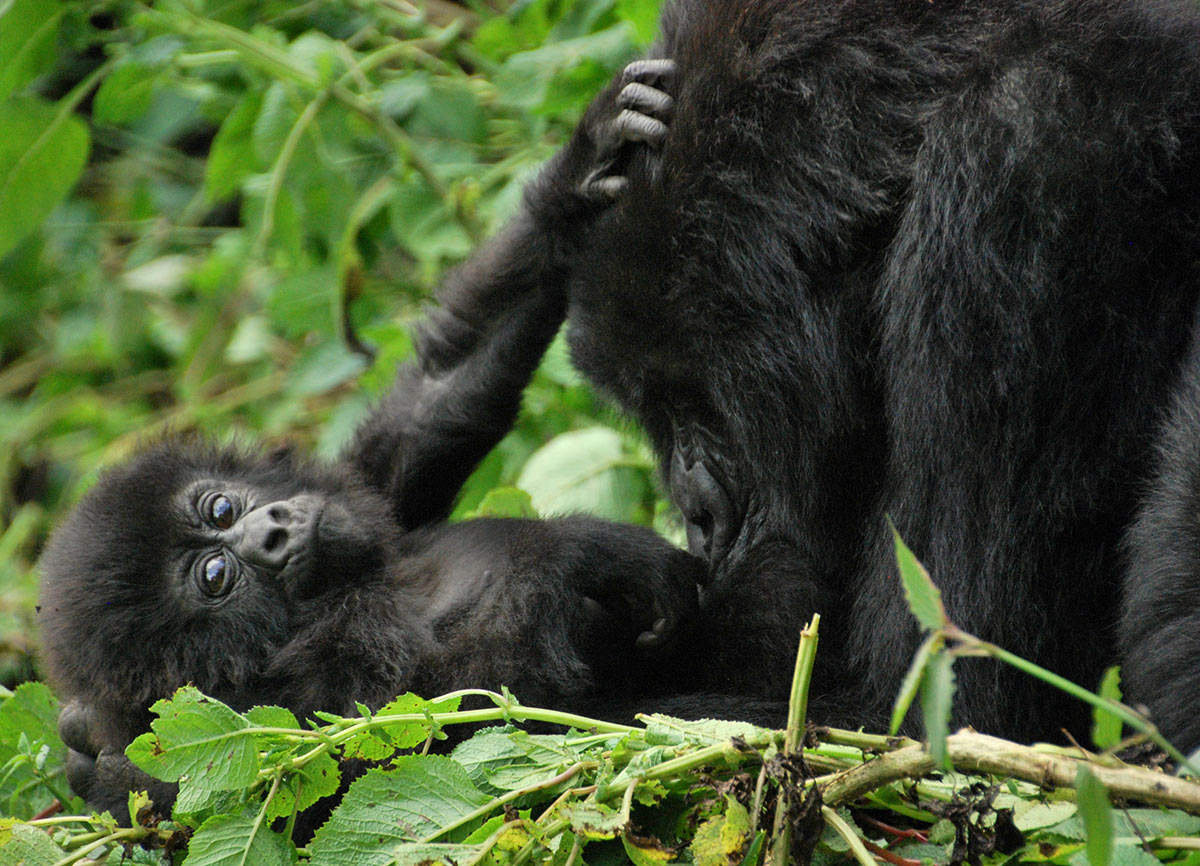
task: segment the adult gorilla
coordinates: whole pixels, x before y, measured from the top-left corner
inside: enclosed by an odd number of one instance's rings
[[[691,549],[707,558],[715,579],[688,654],[696,689],[766,698],[785,696],[798,629],[814,610],[824,614],[816,719],[862,724],[882,720],[919,637],[896,582],[886,515],[932,571],[955,623],[1088,686],[1114,660],[1123,539],[1148,476],[1157,424],[1179,382],[1200,284],[1200,7],[1182,0],[998,0],[985,4],[880,0],[677,0],[667,9],[656,54],[678,62],[677,110],[660,163],[652,173],[636,155],[629,168],[630,193],[604,221],[579,268],[569,311],[571,347],[578,366],[646,427],[685,520]],[[960,663],[956,721],[1018,738],[1054,736],[1064,724],[1084,738],[1082,707],[989,660]],[[1168,703],[1177,666],[1137,667],[1133,696],[1152,695],[1156,713]],[[1194,688],[1173,699],[1193,702],[1166,727],[1189,747],[1200,742]],[[1194,575],[1189,594],[1170,603],[1175,615],[1200,597]],[[1196,445],[1194,424],[1176,448]],[[1184,664],[1196,668],[1195,635]]]

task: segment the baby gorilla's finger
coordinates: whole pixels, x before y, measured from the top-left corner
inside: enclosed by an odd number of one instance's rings
[[[667,93],[639,82],[634,82],[625,86],[615,99],[618,107],[665,120],[669,120],[674,104],[674,99]]]
[[[614,121],[615,127],[626,141],[645,143],[655,148],[661,147],[667,135],[668,127],[662,122],[652,117],[624,108]]]
[[[659,59],[644,59],[631,62],[624,69],[622,73],[622,80],[626,82],[640,82],[645,84],[656,85],[662,83],[670,83],[674,78],[677,68],[674,60],[661,58]]]

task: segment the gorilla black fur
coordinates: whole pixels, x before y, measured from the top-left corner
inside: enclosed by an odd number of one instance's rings
[[[1117,622],[1123,573],[1131,583],[1126,618],[1127,687],[1184,746],[1200,746],[1200,570],[1200,440],[1194,368],[1183,364],[1200,286],[1200,7],[1184,0],[834,0],[675,0],[664,12],[663,35],[653,54],[677,61],[677,106],[669,137],[652,167],[636,154],[629,168],[629,194],[605,217],[576,271],[568,315],[576,364],[646,427],[688,526],[692,551],[706,557],[714,576],[688,656],[695,689],[766,698],[786,695],[798,628],[815,610],[823,614],[815,719],[856,724],[883,721],[919,637],[896,580],[886,514],[936,577],[955,623],[1088,686],[1117,658]],[[1055,736],[1064,725],[1086,739],[1084,707],[996,663],[968,659],[958,664],[957,721],[1018,738]],[[1179,453],[1147,484],[1162,416],[1181,388],[1194,404],[1174,419],[1164,448]],[[1150,503],[1126,558],[1121,541],[1143,498]],[[1173,508],[1173,547],[1163,546],[1162,508]]]
[[[350,714],[358,701],[375,707],[407,689],[431,695],[466,686],[510,686],[524,701],[609,705],[645,691],[655,670],[639,653],[668,637],[678,620],[695,612],[701,562],[647,531],[580,517],[549,521],[482,520],[446,525],[456,494],[474,466],[512,426],[524,388],[565,315],[565,282],[595,219],[624,185],[619,172],[631,143],[660,141],[669,100],[635,79],[653,79],[670,64],[638,64],[595,102],[571,142],[527,189],[522,208],[498,235],[448,278],[417,336],[416,360],[401,368],[396,383],[362,424],[342,460],[328,465],[282,450],[270,452],[174,440],[159,444],[105,474],[55,533],[42,559],[40,619],[45,672],[71,702],[59,725],[73,751],[67,767],[73,786],[96,806],[122,815],[126,789],[148,784],[124,758],[123,747],[149,723],[148,704],[189,682],[236,707],[275,703],[306,717],[318,708]],[[161,808],[173,793],[160,785],[153,791]]]

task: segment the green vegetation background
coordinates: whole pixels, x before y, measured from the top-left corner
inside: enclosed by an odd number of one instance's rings
[[[104,468],[166,431],[198,431],[214,437],[292,441],[332,458],[411,349],[408,332],[442,275],[512,211],[524,181],[566,139],[593,93],[654,37],[659,0],[315,0],[168,0],[160,1],[0,0],[0,685],[34,677],[36,557],[53,525]],[[520,423],[467,484],[457,515],[584,510],[677,531],[657,497],[649,452],[636,432],[602,405],[572,371],[560,338],[529,389]],[[373,361],[351,348],[342,313],[355,335],[376,352]]]

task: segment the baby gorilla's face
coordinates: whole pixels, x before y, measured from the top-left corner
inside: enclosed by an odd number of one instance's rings
[[[206,480],[193,483],[181,492],[175,504],[180,530],[179,573],[185,577],[181,592],[200,604],[219,605],[237,597],[248,582],[271,581],[279,592],[294,600],[310,598],[330,585],[345,585],[376,569],[385,552],[363,529],[370,524],[371,503],[344,501],[326,492],[275,490],[237,480]]]
[[[400,535],[386,502],[341,467],[301,461],[284,452],[270,454],[166,442],[107,472],[55,533],[43,557],[40,614],[44,662],[49,676],[64,694],[111,706],[142,707],[189,681],[218,698],[236,703],[256,690],[268,661],[307,620],[325,592],[349,587],[381,574]]]

